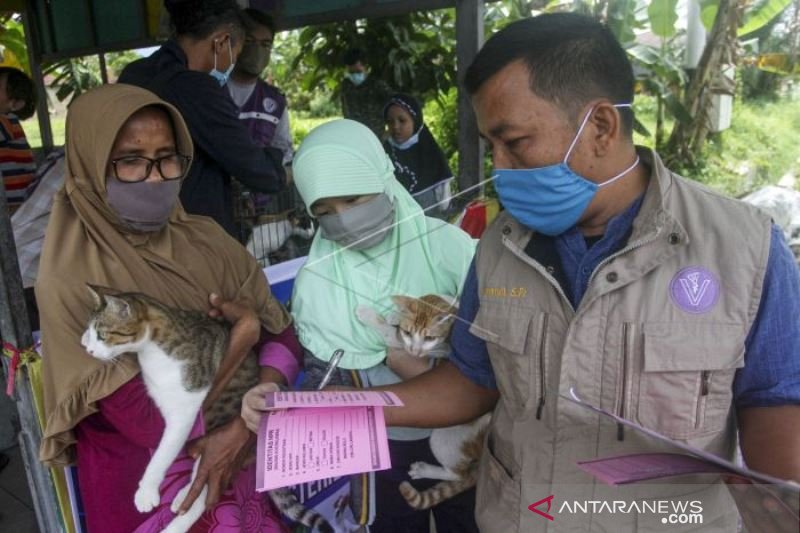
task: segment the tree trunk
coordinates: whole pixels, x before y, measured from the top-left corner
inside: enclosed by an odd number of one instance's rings
[[[694,165],[709,132],[709,117],[712,93],[711,88],[712,84],[722,77],[722,66],[736,63],[737,32],[739,16],[736,2],[732,0],[720,0],[714,24],[700,61],[685,92],[684,105],[693,118],[691,123],[676,122],[667,144],[664,157],[668,165],[682,168]]]

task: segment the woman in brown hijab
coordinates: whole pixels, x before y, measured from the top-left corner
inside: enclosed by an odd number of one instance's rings
[[[135,358],[127,357],[115,364],[105,364],[88,355],[79,342],[91,308],[86,282],[125,291],[140,291],[176,308],[208,310],[210,294],[214,294],[212,312],[234,321],[232,339],[220,373],[224,375],[258,342],[263,381],[293,382],[301,352],[287,313],[271,294],[265,277],[248,252],[209,218],[187,215],[178,202],[180,183],[192,156],[192,143],[185,124],[177,110],[146,90],[121,84],[103,86],[80,96],[70,107],[67,119],[65,186],[56,196],[46,236],[36,291],[41,311],[46,422],[40,453],[42,461],[54,467],[77,462],[80,489],[90,531],[156,531],[173,517],[168,509],[175,492],[188,482],[192,461],[188,455],[179,456],[162,485],[161,505],[149,514],[138,514],[133,503],[137,484],[163,431],[163,420],[145,390]],[[208,481],[207,511],[191,531],[280,531],[283,526],[254,488],[254,468],[240,469],[254,442],[240,417],[189,446],[189,453],[203,453],[196,486]],[[183,507],[188,507],[198,491],[193,489]]]

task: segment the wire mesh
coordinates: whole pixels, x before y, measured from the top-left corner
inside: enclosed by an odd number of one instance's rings
[[[276,194],[266,194],[250,191],[239,183],[234,181],[234,195],[235,201],[234,214],[239,232],[239,240],[257,260],[260,265],[264,267],[307,255],[314,233],[314,226],[306,211],[298,192],[294,186]]]

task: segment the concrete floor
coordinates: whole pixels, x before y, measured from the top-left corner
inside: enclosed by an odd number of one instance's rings
[[[10,457],[10,462],[0,473],[0,531],[10,533],[39,533],[36,517],[23,463],[18,445],[2,451]]]

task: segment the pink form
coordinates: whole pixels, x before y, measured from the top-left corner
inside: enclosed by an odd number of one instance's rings
[[[391,466],[385,422],[382,407],[386,405],[403,405],[395,395],[370,391],[305,391],[273,393],[268,394],[266,400],[268,407],[282,409],[263,416],[258,436],[257,490],[264,491],[305,482],[357,473],[387,469]],[[287,409],[281,408],[298,405],[303,407]]]
[[[351,391],[292,391],[270,392],[265,395],[266,408],[271,409],[277,409],[299,407],[344,407],[367,406],[381,406],[390,407],[403,405],[402,401],[392,392],[353,390]]]

